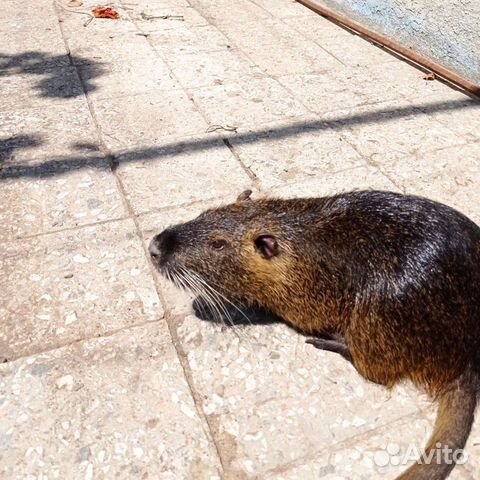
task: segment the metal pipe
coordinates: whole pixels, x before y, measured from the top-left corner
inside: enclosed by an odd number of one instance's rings
[[[381,34],[368,29],[357,23],[345,16],[319,4],[314,0],[295,0],[299,3],[302,4],[316,13],[330,20],[355,32],[361,36],[366,38],[373,43],[388,49],[431,72],[450,83],[480,98],[480,87],[423,55],[403,46]]]

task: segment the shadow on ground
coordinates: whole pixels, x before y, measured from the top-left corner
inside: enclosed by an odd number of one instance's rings
[[[15,151],[21,149],[30,149],[41,145],[42,142],[39,136],[33,135],[17,135],[5,138],[0,138],[0,168],[2,167],[2,163],[8,160],[11,160],[15,158]]]
[[[220,307],[209,302],[203,297],[199,296],[194,299],[192,306],[195,314],[201,320],[222,324],[226,326],[255,325],[260,325],[280,323],[284,322],[282,318],[276,315],[259,308],[247,307],[243,305],[236,305],[232,303],[222,303]]]
[[[266,142],[295,136],[310,131],[340,131],[349,127],[362,124],[389,123],[401,118],[427,113],[431,114],[444,111],[463,110],[478,107],[480,103],[473,99],[433,102],[426,104],[387,109],[382,108],[368,112],[309,121],[294,121],[290,124],[277,127],[268,127],[244,133],[225,135],[222,140],[228,143],[229,139],[234,139],[235,144],[249,144],[257,142]],[[23,177],[38,178],[55,176],[85,167],[105,169],[106,158],[100,155],[86,158],[82,156],[71,156],[57,157],[35,165],[5,165],[0,176],[0,180],[19,178]],[[139,162],[156,161],[184,153],[204,151],[219,147],[219,137],[209,135],[204,138],[176,141],[159,146],[131,149],[114,155],[114,165]],[[78,145],[72,145],[72,149],[78,149]],[[2,147],[0,142],[0,157],[2,154]]]
[[[53,98],[69,98],[84,95],[84,93],[96,90],[97,86],[93,83],[94,79],[99,77],[106,73],[105,67],[100,63],[83,57],[70,55],[70,65],[65,65],[65,55],[51,55],[34,51],[30,51],[14,55],[0,54],[0,77],[23,74],[39,77],[34,89],[40,97]],[[74,69],[69,67],[81,65],[83,88]]]

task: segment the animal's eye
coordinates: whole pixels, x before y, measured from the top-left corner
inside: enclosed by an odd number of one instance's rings
[[[220,240],[214,240],[210,242],[210,247],[211,245],[212,249],[219,251],[224,249],[226,245],[226,241],[224,240]]]

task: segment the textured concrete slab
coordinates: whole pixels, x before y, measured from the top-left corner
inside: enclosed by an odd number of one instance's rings
[[[415,98],[450,92],[449,88],[437,81],[427,81],[423,79],[424,74],[408,65],[398,62],[390,62],[385,64],[377,64],[353,67],[347,66],[330,70],[322,74],[292,75],[283,76],[278,78],[279,82],[295,94],[309,110],[321,114],[325,112],[343,110],[360,106],[396,100],[400,97]]]
[[[241,24],[256,19],[260,21],[271,18],[271,14],[261,7],[248,0],[240,0],[233,2],[229,0],[189,0],[189,3],[198,11],[202,14],[202,16],[214,24]]]
[[[93,120],[84,97],[74,97],[56,102],[46,108],[47,100],[42,105],[31,108],[25,108],[11,104],[9,108],[0,111],[0,156],[3,166],[15,166],[43,162],[46,158],[72,156],[88,157],[90,155],[99,156],[98,134],[95,129]]]
[[[425,82],[423,73],[289,0],[141,0],[114,4],[120,20],[91,19],[92,0],[72,9],[66,0],[40,0],[28,6],[18,0],[3,0],[0,39],[0,317],[0,395],[0,478],[38,478],[204,480],[391,479],[403,468],[389,448],[422,447],[436,414],[425,397],[404,384],[391,393],[364,381],[344,360],[305,344],[304,338],[281,324],[228,328],[192,316],[192,294],[178,290],[153,270],[145,250],[151,237],[169,225],[192,219],[208,207],[232,202],[243,189],[252,188],[254,198],[320,196],[355,189],[381,189],[418,193],[451,204],[479,222],[478,103],[438,82]],[[475,480],[480,466],[480,425],[477,421],[467,447],[468,463],[454,470],[453,480]]]
[[[283,118],[287,119],[303,115],[307,112],[304,106],[274,80],[269,78],[256,78],[233,84],[221,85],[194,90],[190,92],[195,102],[200,108],[208,119],[211,125],[215,125],[239,127],[253,125],[259,125]]]
[[[324,196],[352,190],[371,189],[397,191],[401,191],[400,187],[384,174],[377,169],[371,166],[359,167],[335,173],[326,173],[317,178],[295,183],[278,185],[269,189],[268,194],[285,198],[309,196]]]
[[[329,117],[336,119],[346,127],[342,132],[346,139],[357,148],[362,155],[379,165],[387,164],[403,157],[421,154],[454,145],[460,145],[466,143],[467,139],[459,136],[448,127],[436,121],[412,105],[404,101],[395,101],[371,106],[359,107],[353,110],[332,113]],[[444,108],[444,102],[431,99],[427,108],[432,111]]]
[[[147,57],[152,54],[152,50],[148,42],[128,16],[127,11],[118,9],[120,13],[119,20],[97,19],[91,20],[91,8],[98,6],[94,1],[84,2],[82,9],[87,15],[76,14],[64,9],[59,9],[59,16],[67,45],[71,53],[74,64],[81,65],[96,63],[103,63],[107,69],[110,64],[129,62],[136,57]],[[88,21],[88,26],[84,24]]]
[[[354,441],[347,441],[337,447],[323,451],[314,460],[310,460],[304,465],[283,469],[264,478],[271,480],[293,480],[301,478],[306,480],[323,479],[367,480],[379,478],[389,480],[393,480],[403,471],[414,462],[415,455],[424,445],[428,438],[433,425],[422,414],[407,417],[367,434],[356,437]],[[448,479],[457,480],[472,480],[473,478],[463,466],[458,466]],[[412,438],[416,438],[416,443],[408,442]]]
[[[0,110],[5,111],[12,108],[11,98],[15,97],[20,104],[22,108],[46,107],[52,105],[66,105],[68,109],[68,103],[64,100],[76,97],[83,97],[84,93],[84,89],[78,77],[77,70],[73,67],[61,67],[45,69],[44,64],[26,67],[19,65],[15,67],[7,68],[0,74]],[[19,104],[14,107],[18,109]]]
[[[71,228],[127,216],[127,214],[114,177],[106,160],[98,159],[94,161],[84,161],[61,168],[32,167],[24,179],[23,173],[27,170],[16,169],[0,172],[0,193],[2,200],[0,207],[0,223],[3,227],[0,231],[0,242],[26,236],[33,236],[67,228]]]
[[[172,5],[168,6],[160,3],[154,3],[150,5],[147,3],[137,5],[133,4],[131,10],[131,16],[141,31],[147,34],[157,33],[167,30],[172,30],[176,29],[178,24],[183,24],[189,27],[202,26],[208,25],[208,20],[203,17],[200,13],[189,5]]]
[[[2,16],[3,20],[0,32],[0,73],[5,62],[20,63],[24,65],[35,63],[41,58],[45,66],[69,65],[69,61],[54,7],[52,2],[48,0],[42,0],[31,4],[28,9],[19,7],[18,1],[13,0],[2,1]],[[41,24],[37,21],[42,18]]]
[[[176,53],[173,57],[169,57],[169,61],[172,71],[183,87],[190,89],[246,81],[250,78],[258,77],[261,71],[254,66],[242,52],[232,49],[226,49],[222,51],[207,52],[183,53]]]
[[[480,101],[468,98],[458,92],[451,91],[444,97],[445,108],[439,109],[433,112],[429,112],[429,102],[434,100],[430,97],[426,100],[417,98],[415,101],[419,106],[422,111],[426,111],[432,118],[451,130],[460,138],[464,138],[469,142],[478,142],[480,139]]]
[[[136,56],[123,62],[106,66],[100,62],[97,66],[91,64],[81,65],[78,71],[83,83],[87,86],[87,92],[93,103],[99,100],[108,99],[113,102],[119,97],[132,96],[145,93],[179,89],[181,85],[177,82],[167,65],[152,51],[147,57]]]
[[[274,123],[262,126],[262,128],[240,129],[237,134],[229,136],[229,140],[242,161],[253,171],[262,187],[269,189],[276,185],[287,184],[317,178],[324,178],[329,174],[359,166],[366,165],[365,161],[342,136],[337,130],[329,128],[314,116],[297,117],[294,121]]]
[[[298,17],[288,18],[284,20],[288,25],[297,30],[320,46],[336,58],[345,65],[352,67],[364,65],[387,63],[394,60],[391,55],[379,48],[369,43],[358,36],[332,23],[320,16],[315,15],[307,18]]]
[[[261,22],[255,21],[223,25],[219,27],[234,44],[241,49],[266,73],[270,75],[283,75],[297,73],[324,72],[341,65],[339,61],[312,41],[305,39],[301,34],[290,28],[281,21],[276,19],[270,19]],[[255,43],[249,40],[254,37]]]
[[[10,360],[67,344],[85,338],[111,333],[125,327],[157,320],[162,317],[162,309],[153,282],[143,249],[130,220],[100,224],[77,230],[69,230],[44,236],[39,236],[13,243],[1,244],[3,264],[0,280],[0,314],[3,326],[0,332],[0,358]]]
[[[177,331],[192,372],[194,384],[202,399],[201,407],[212,425],[215,438],[222,445],[223,461],[227,472],[236,473],[240,478],[261,475],[269,470],[310,455],[345,439],[418,411],[418,402],[406,391],[400,390],[391,395],[359,378],[358,374],[338,356],[319,351],[304,343],[304,339],[284,326],[264,326],[230,329],[200,321],[191,315],[179,323]]]
[[[230,40],[216,27],[212,25],[188,26],[183,23],[178,23],[174,29],[165,29],[149,34],[149,40],[154,46],[155,50],[159,52],[162,56],[173,63],[177,54],[182,53],[193,53],[202,52],[223,51],[230,48]]]
[[[254,3],[259,6],[265,9],[275,17],[283,19],[290,17],[297,17],[302,18],[316,16],[316,14],[310,10],[306,8],[295,0],[288,0],[280,2],[273,0],[255,0]]]
[[[441,149],[434,152],[429,152],[401,159],[393,164],[382,167],[389,176],[395,178],[407,192],[422,195],[448,204],[471,216],[476,222],[480,224],[480,213],[477,206],[480,199],[478,188],[480,180],[480,167],[479,148],[478,144],[472,144]]]
[[[197,137],[185,137],[181,139],[169,139],[158,143],[153,147],[133,151],[118,157],[119,166],[118,170],[121,181],[128,193],[127,197],[136,213],[143,213],[159,209],[217,198],[241,192],[251,185],[251,180],[224,143],[214,134]]]
[[[102,125],[103,140],[109,149],[116,150],[140,144],[154,144],[165,137],[178,136],[185,136],[204,133],[208,126],[201,114],[196,110],[192,102],[182,90],[154,91],[142,94],[117,97],[113,103],[110,99],[99,99],[93,102],[93,106],[98,120]]]
[[[111,337],[90,340],[0,366],[0,410],[3,418],[0,427],[0,475],[4,478],[37,477],[62,478],[107,478],[118,477],[134,479],[154,478],[169,480],[182,478],[217,480],[221,478],[215,450],[205,433],[205,426],[198,415],[180,364],[164,323],[158,321],[150,326],[128,329]]]

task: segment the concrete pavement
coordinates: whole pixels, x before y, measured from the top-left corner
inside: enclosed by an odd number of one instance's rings
[[[289,0],[140,0],[113,4],[120,14],[120,20],[91,19],[89,12],[98,3],[86,0],[78,7],[69,7],[67,2],[2,0],[0,34],[0,356],[0,473],[1,478],[76,479],[349,479],[394,478],[402,468],[398,461],[412,443],[420,449],[432,428],[434,413],[425,398],[405,385],[390,393],[363,380],[340,357],[316,350],[284,325],[244,327],[234,331],[200,321],[191,312],[190,299],[153,273],[145,251],[148,240],[163,227],[192,217],[207,207],[231,201],[245,188],[253,188],[254,195],[313,196],[360,188],[380,188],[425,195],[458,208],[480,223],[480,104],[437,81],[424,81],[422,72]],[[480,425],[478,421],[467,449],[469,461],[455,470],[452,479],[473,480],[480,469]]]

